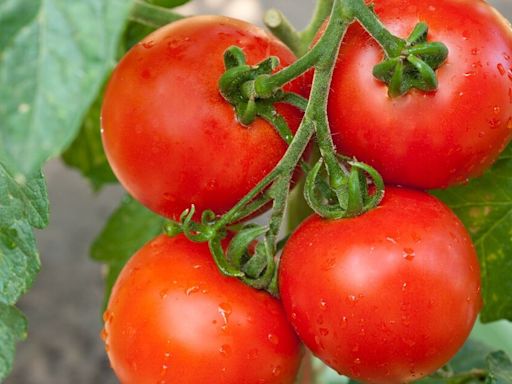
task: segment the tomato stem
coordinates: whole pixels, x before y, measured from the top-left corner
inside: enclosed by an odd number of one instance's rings
[[[153,5],[141,0],[135,0],[133,4],[133,8],[130,16],[130,20],[156,29],[170,23],[185,18],[183,16],[163,7]]]
[[[356,18],[365,29],[381,46],[388,57],[395,57],[399,56],[406,43],[403,39],[397,37],[390,33],[381,22],[377,16],[369,6],[367,6],[363,0],[343,0],[343,14]]]
[[[334,0],[319,0],[316,4],[316,8],[313,16],[308,26],[302,32],[298,32],[289,21],[279,10],[271,9],[265,14],[264,19],[265,24],[270,31],[278,38],[282,41],[299,57],[303,56],[308,50],[313,40],[321,26],[331,12]]]

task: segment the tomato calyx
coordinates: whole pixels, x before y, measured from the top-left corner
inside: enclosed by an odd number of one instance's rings
[[[420,21],[415,27],[407,39],[403,40],[403,48],[393,56],[387,57],[373,68],[373,74],[375,77],[388,85],[388,93],[390,97],[395,97],[403,95],[413,88],[428,92],[436,90],[438,86],[437,77],[435,71],[445,62],[448,55],[448,48],[441,42],[427,42],[428,26],[424,23]]]
[[[287,102],[301,108],[306,104],[304,99],[298,94],[284,92],[281,88],[269,89],[262,87],[262,80],[270,76],[278,67],[280,63],[277,57],[272,56],[253,66],[247,64],[245,55],[241,48],[233,46],[225,50],[224,59],[226,71],[219,80],[219,89],[221,94],[234,108],[238,120],[242,125],[249,126],[257,117],[261,117],[273,124],[281,136],[288,143],[292,140],[292,134],[284,119],[276,111],[274,104],[278,102]]]

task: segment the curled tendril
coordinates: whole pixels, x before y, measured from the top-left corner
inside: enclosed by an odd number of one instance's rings
[[[217,236],[225,234],[225,231],[220,231],[215,228],[216,218],[214,211],[208,210],[203,211],[201,218],[201,222],[192,221],[195,214],[195,207],[193,204],[190,208],[185,210],[180,216],[179,221],[167,221],[164,225],[164,232],[169,236],[175,236],[182,233],[189,239],[194,242],[205,242]]]
[[[345,166],[339,165],[345,174],[342,184],[334,188],[327,182],[325,172],[321,172],[325,165],[323,159],[320,159],[308,173],[305,183],[304,192],[305,199],[309,206],[319,215],[328,219],[337,219],[357,216],[372,209],[378,205],[382,199],[384,194],[384,183],[382,178],[376,170],[368,165],[354,160],[347,161]],[[368,188],[368,182],[374,185],[374,190],[371,194]]]
[[[265,239],[256,245],[254,254],[246,263],[243,268],[245,275],[242,279],[245,283],[257,289],[261,289],[268,288],[274,277],[277,267],[274,257],[273,246],[267,239]]]
[[[244,263],[249,259],[248,250],[249,246],[259,237],[266,233],[269,229],[259,225],[253,224],[248,224],[241,229],[232,239],[227,250],[227,258],[234,267],[241,269]]]

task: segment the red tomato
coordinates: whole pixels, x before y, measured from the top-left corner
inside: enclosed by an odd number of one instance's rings
[[[402,97],[390,98],[387,93],[387,86],[372,76],[372,68],[383,59],[383,51],[357,23],[350,27],[343,44],[335,72],[329,102],[329,116],[334,140],[340,152],[368,163],[380,171],[386,182],[423,188],[445,187],[478,175],[492,164],[509,141],[512,135],[512,31],[508,22],[484,1],[466,0],[374,0],[375,11],[389,30],[400,37],[407,37],[417,22],[424,21],[430,26],[428,41],[442,41],[449,49],[448,61],[438,71],[439,88],[436,92],[426,93],[415,90]]]
[[[287,147],[273,127],[259,118],[248,127],[240,125],[236,119],[233,106],[225,101],[218,91],[218,82],[224,71],[223,53],[231,45],[241,46],[250,64],[256,64],[271,55],[279,57],[284,67],[296,59],[289,49],[259,28],[245,22],[221,16],[197,16],[173,23],[160,29],[146,38],[127,53],[114,72],[106,90],[102,112],[103,143],[110,163],[120,181],[132,196],[151,209],[167,217],[176,218],[194,203],[199,214],[203,209],[211,209],[220,214],[232,207],[264,177],[280,160]],[[303,113],[288,105],[278,105],[278,110],[287,120],[292,130],[296,131]],[[303,83],[299,81],[289,86],[288,90],[301,92]]]
[[[208,383],[231,384],[293,384],[300,362],[301,348],[298,340],[286,318],[280,302],[265,292],[256,291],[236,279],[222,276],[211,258],[207,244],[192,243],[182,236],[172,238],[160,236],[143,247],[126,265],[114,287],[105,316],[104,338],[112,366],[122,384],[153,384],[162,383],[177,384]]]
[[[381,206],[357,218],[330,221],[313,216],[306,220],[291,237],[284,250],[280,270],[280,291],[284,307],[299,336],[313,353],[339,372],[364,382],[397,384],[414,380],[433,372],[447,362],[463,344],[469,334],[481,306],[479,265],[469,236],[458,218],[442,203],[426,193],[398,188],[389,188]]]

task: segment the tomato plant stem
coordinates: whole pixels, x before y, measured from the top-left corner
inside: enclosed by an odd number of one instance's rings
[[[291,24],[287,18],[278,10],[272,9],[267,12],[264,17],[265,24],[273,34],[286,44],[298,57],[304,56],[308,50],[319,29],[331,12],[334,0],[319,0],[316,5],[315,11],[309,25],[302,32],[298,32]]]
[[[144,1],[140,0],[135,0],[130,18],[131,20],[140,24],[155,28],[158,28],[170,23],[184,18],[184,16],[178,14],[168,9],[150,4]]]
[[[368,32],[382,47],[388,57],[395,57],[399,56],[401,51],[405,45],[405,41],[395,36],[388,31],[373,11],[365,4],[364,0],[343,0],[343,6],[342,10],[344,17],[355,17]]]

